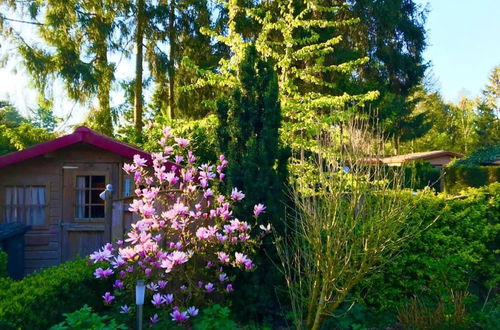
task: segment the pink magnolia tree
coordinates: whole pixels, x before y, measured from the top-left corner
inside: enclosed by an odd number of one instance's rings
[[[234,269],[252,270],[255,266],[249,255],[259,247],[261,239],[270,230],[270,226],[257,223],[259,215],[265,211],[265,205],[257,204],[247,221],[233,217],[232,206],[246,196],[235,187],[229,196],[217,193],[217,182],[224,181],[224,170],[229,163],[221,154],[218,164],[196,166],[196,156],[189,150],[190,140],[171,137],[170,128],[165,128],[160,143],[162,152],[152,154],[152,167],[147,167],[147,160],[135,155],[133,163],[124,165],[123,170],[134,177],[137,197],[130,205],[130,211],[139,215],[141,219],[133,224],[124,241],[119,240],[114,244],[109,243],[90,255],[90,260],[99,265],[94,274],[98,278],[114,278],[113,288],[102,296],[104,303],[110,305],[119,304],[121,313],[132,313],[136,280],[145,280],[147,285],[145,305],[152,308],[151,323],[156,323],[163,318],[182,323],[198,314],[198,309],[206,301],[219,299],[233,290]]]

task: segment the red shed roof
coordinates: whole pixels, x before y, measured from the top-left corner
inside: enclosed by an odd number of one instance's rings
[[[29,148],[8,154],[0,157],[0,169],[41,155],[58,150],[77,143],[86,143],[133,160],[134,154],[138,154],[143,158],[147,159],[148,163],[152,162],[150,154],[136,147],[123,142],[101,134],[89,128],[81,126],[76,129],[72,134],[66,135],[47,142],[36,145]]]

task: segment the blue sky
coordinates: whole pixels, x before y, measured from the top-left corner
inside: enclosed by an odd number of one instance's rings
[[[431,62],[432,80],[436,82],[435,88],[439,90],[446,101],[456,101],[461,93],[473,97],[478,95],[487,82],[489,73],[493,67],[500,64],[500,0],[414,0],[419,4],[428,6],[429,12],[426,26],[428,31],[428,47],[424,55],[425,59]],[[28,113],[28,108],[36,108],[37,93],[29,88],[29,80],[18,63],[12,62],[5,68],[0,68],[0,100],[10,100],[24,114]],[[54,89],[55,102],[54,106],[56,114],[65,117],[71,112],[71,117],[67,123],[72,124],[79,122],[84,118],[89,105],[79,106],[67,100],[60,85]],[[0,45],[0,53],[13,51],[7,46]],[[131,68],[121,68],[125,73]]]
[[[472,97],[478,95],[487,82],[489,74],[493,67],[500,64],[500,0],[415,0],[420,4],[428,4],[429,12],[426,26],[428,31],[428,47],[424,55],[427,60],[432,62],[432,73],[437,82],[437,86],[446,101],[456,101],[462,91]]]

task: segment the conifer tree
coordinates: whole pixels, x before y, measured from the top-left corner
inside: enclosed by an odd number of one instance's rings
[[[500,66],[496,66],[492,71],[489,78],[489,82],[482,92],[482,96],[478,105],[476,120],[475,124],[478,141],[477,142],[477,147],[482,147],[500,145]]]
[[[253,206],[259,203],[265,204],[266,208],[264,216],[272,223],[274,231],[281,232],[284,206],[284,190],[288,153],[281,145],[278,132],[281,121],[281,114],[277,76],[271,64],[259,58],[256,48],[252,45],[245,49],[237,74],[240,85],[233,90],[229,101],[218,101],[217,113],[219,121],[218,134],[221,150],[227,157],[229,163],[226,186],[245,191],[242,207],[235,211],[242,214],[253,211]],[[257,271],[242,278],[241,283],[234,283],[243,290],[233,301],[237,309],[245,313],[246,317],[256,320],[264,316],[263,311],[267,311],[268,316],[280,311],[273,310],[278,304],[274,290],[276,285],[283,283],[278,274],[274,271],[265,254],[261,253],[259,258],[260,262]],[[275,256],[274,245],[269,242],[265,248],[269,256]]]
[[[14,33],[10,34],[16,42],[26,68],[28,72],[34,79],[35,85],[45,97],[52,86],[46,85],[50,78],[60,78],[70,99],[85,104],[91,104],[92,97],[97,97],[97,107],[92,110],[90,122],[94,128],[106,134],[111,135],[113,129],[110,102],[111,85],[114,78],[114,64],[109,61],[109,54],[113,48],[112,38],[115,27],[115,20],[118,15],[122,14],[127,5],[127,1],[111,1],[54,0],[48,1],[15,3],[3,2],[21,15],[27,13],[28,18],[35,27],[38,35],[42,39],[42,44],[26,42],[19,34]]]
[[[201,86],[211,84],[224,88],[237,86],[239,82],[235,77],[236,67],[241,62],[246,44],[254,38],[257,50],[264,58],[273,60],[278,79],[280,100],[283,111],[283,124],[281,130],[282,141],[291,147],[295,153],[300,152],[299,158],[303,160],[308,157],[304,154],[318,152],[317,143],[317,136],[321,134],[333,124],[346,118],[348,114],[366,101],[375,99],[379,95],[376,91],[348,94],[336,85],[335,81],[328,79],[328,73],[333,72],[352,77],[356,68],[369,60],[365,57],[349,60],[342,63],[334,63],[327,61],[327,57],[334,54],[336,45],[342,40],[343,36],[339,34],[339,27],[356,24],[358,19],[344,19],[335,15],[340,7],[321,6],[318,1],[310,0],[261,2],[258,6],[246,5],[234,0],[224,1],[228,14],[228,29],[223,35],[211,34],[218,40],[224,43],[230,48],[231,58],[221,60],[218,72],[204,72],[206,79],[201,79],[194,85]],[[241,21],[253,21],[258,31],[248,37],[242,32]]]
[[[228,186],[233,186],[248,193],[244,203],[244,212],[252,212],[250,208],[259,203],[264,203],[267,208],[266,214],[271,219],[279,219],[282,208],[283,187],[285,175],[284,170],[286,166],[286,150],[282,148],[279,139],[279,129],[281,125],[281,111],[277,76],[271,64],[259,58],[255,46],[250,45],[245,50],[243,59],[239,66],[237,76],[240,82],[240,86],[235,88],[228,102],[224,100],[218,102],[217,113],[219,124],[217,131],[222,153],[226,155],[230,165],[227,172]]]

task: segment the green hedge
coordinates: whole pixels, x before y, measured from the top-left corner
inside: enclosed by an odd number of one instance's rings
[[[358,287],[354,297],[359,303],[348,313],[348,303],[343,308],[346,313],[343,318],[331,320],[333,327],[349,328],[346,326],[377,327],[386,327],[395,324],[397,310],[414,297],[432,306],[439,299],[446,300],[452,290],[468,290],[471,294],[471,300],[476,300],[477,306],[468,306],[468,313],[480,310],[490,288],[498,287],[500,280],[500,268],[498,262],[500,223],[500,182],[477,189],[470,189],[464,192],[467,197],[463,199],[457,199],[445,194],[434,196],[428,196],[418,199],[410,221],[421,219],[428,224],[437,219],[431,226],[406,243],[401,252],[390,260]],[[494,298],[490,295],[489,302]]]
[[[493,303],[499,299],[494,297],[500,282],[500,269],[498,261],[500,226],[500,182],[488,186],[465,191],[466,198],[458,199],[446,194],[430,195],[417,200],[410,222],[422,218],[427,225],[437,219],[431,226],[406,243],[401,252],[381,266],[378,271],[359,285],[349,300],[336,312],[343,317],[331,318],[326,328],[358,329],[363,328],[384,328],[395,325],[397,318],[397,311],[415,297],[429,306],[435,306],[438,300],[449,301],[450,290],[454,291],[467,290],[471,294],[467,307],[470,328],[490,329],[486,326],[479,325],[481,317],[485,318],[483,323],[492,322],[496,316],[486,316],[486,310],[499,308]],[[492,290],[484,309],[483,307],[490,287]],[[351,310],[353,300],[357,302]]]
[[[0,298],[0,329],[46,329],[63,320],[63,313],[72,312],[87,304],[100,311],[103,305],[101,297],[105,291],[109,290],[110,284],[105,281],[95,279],[93,273],[94,267],[90,267],[84,260],[77,260],[56,266],[31,275],[18,282],[12,281],[1,283]]]
[[[424,189],[426,187],[431,187],[437,191],[440,191],[440,182],[441,170],[438,168],[434,168],[429,162],[425,161],[416,161],[403,164],[405,182],[404,183],[406,188],[410,188],[416,190]]]
[[[8,275],[7,272],[8,258],[8,254],[2,250],[0,248],[0,278],[9,276]]]
[[[472,187],[481,187],[496,182],[500,182],[500,166],[454,166],[446,168],[444,179],[445,181],[445,192],[452,194],[456,194],[465,189]]]

